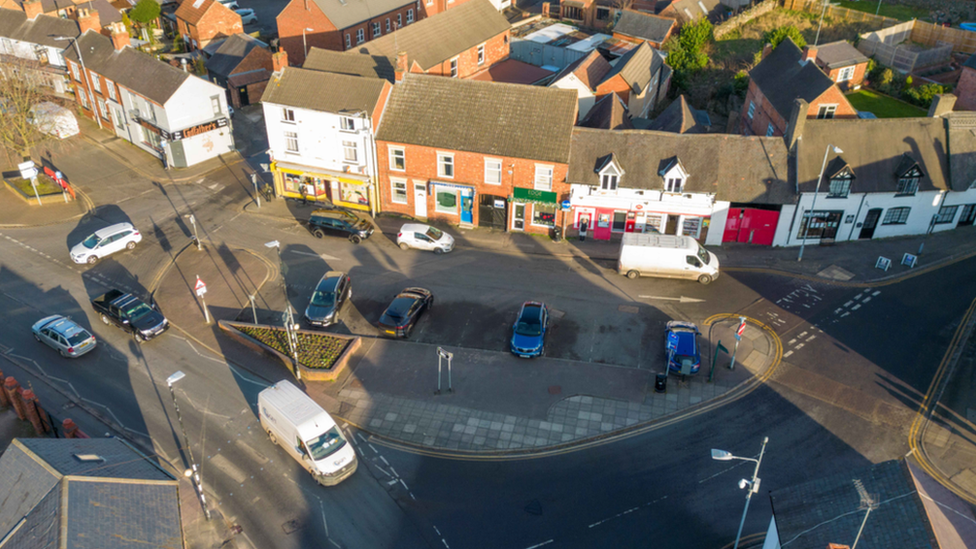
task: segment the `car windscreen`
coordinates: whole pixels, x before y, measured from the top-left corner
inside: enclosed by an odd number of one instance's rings
[[[147,304],[140,302],[133,304],[128,308],[123,311],[123,315],[131,321],[134,321],[153,311]]]
[[[340,433],[337,427],[334,427],[322,435],[306,441],[307,448],[311,455],[312,459],[316,461],[321,460],[334,453],[344,446],[346,442]]]
[[[429,227],[425,234],[427,236],[432,239],[436,241],[440,239],[443,235],[442,231],[438,229],[433,227]]]
[[[330,290],[323,291],[319,290],[316,290],[311,297],[311,305],[318,307],[332,307],[335,305],[336,297],[335,293]]]
[[[74,346],[78,345],[85,341],[91,337],[87,332],[83,331],[79,331],[67,337],[69,345]]]
[[[542,328],[541,319],[538,312],[538,309],[527,309],[519,319],[514,330],[518,335],[529,336],[538,336],[542,334]]]
[[[386,312],[387,316],[398,319],[402,318],[416,301],[416,299],[411,297],[398,297],[390,305]]]
[[[101,239],[97,235],[93,234],[86,238],[82,243],[86,248],[91,249],[97,246]]]
[[[698,244],[698,248],[697,255],[700,260],[706,265],[709,264],[710,259],[710,255],[705,248]]]

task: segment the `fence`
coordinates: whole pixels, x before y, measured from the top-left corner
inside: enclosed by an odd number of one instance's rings
[[[718,39],[750,21],[772,10],[777,7],[779,0],[764,0],[764,1],[732,17],[715,27],[713,32],[716,39]]]
[[[969,54],[976,53],[976,32],[953,28],[945,27],[931,23],[919,21],[915,21],[911,34],[911,41],[931,46],[950,46],[952,51],[957,51]]]
[[[858,50],[882,64],[907,73],[912,71],[919,67],[929,65],[940,62],[950,57],[953,49],[951,45],[943,44],[927,49],[921,49],[914,45],[906,45],[905,42],[919,42],[913,39],[919,21],[913,21],[898,24],[892,27],[877,31],[863,34],[857,46]]]
[[[872,14],[869,13],[831,5],[827,8],[826,16],[835,19],[841,19],[847,22],[858,23],[864,23],[874,28],[881,29],[897,25],[903,22],[896,19]],[[783,0],[784,8],[799,11],[804,11],[815,14],[819,16],[823,11],[823,0]]]
[[[561,69],[575,61],[588,55],[589,51],[579,51],[561,47],[537,43],[530,40],[512,39],[511,43],[510,58],[537,66],[553,66]]]

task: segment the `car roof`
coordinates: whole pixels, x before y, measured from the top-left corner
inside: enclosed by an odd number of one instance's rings
[[[317,285],[315,289],[318,290],[322,288],[335,288],[338,284],[340,280],[344,277],[345,273],[338,271],[328,271],[322,278]],[[330,284],[326,284],[331,280],[335,280]]]
[[[119,223],[97,230],[94,234],[99,238],[104,238],[112,235],[123,230],[134,230],[133,224],[129,223]]]
[[[85,330],[71,320],[65,317],[62,317],[44,326],[66,337],[70,337],[80,332]]]
[[[401,231],[406,231],[423,232],[432,227],[424,224],[412,223],[408,223],[401,226]]]

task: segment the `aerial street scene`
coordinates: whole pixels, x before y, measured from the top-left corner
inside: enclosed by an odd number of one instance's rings
[[[976,0],[0,0],[0,549],[976,549]]]

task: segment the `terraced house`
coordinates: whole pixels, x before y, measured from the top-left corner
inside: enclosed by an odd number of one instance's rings
[[[0,19],[0,61],[4,66],[2,70],[5,74],[10,70],[24,71],[37,79],[36,81],[58,93],[67,93],[70,82],[67,77],[67,68],[63,55],[65,48],[70,47],[70,41],[55,39],[59,37],[75,38],[79,33],[79,27],[75,21],[39,14],[30,19],[26,13],[9,10],[4,10]]]

